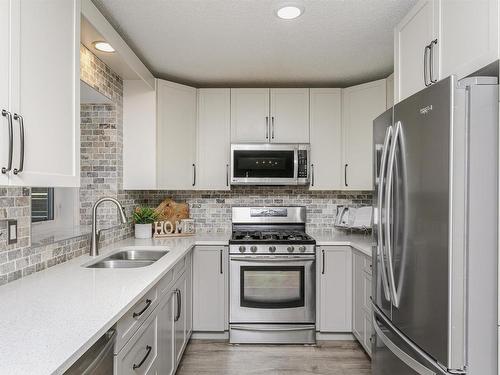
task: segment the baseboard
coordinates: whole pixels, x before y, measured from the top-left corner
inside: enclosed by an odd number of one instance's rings
[[[229,333],[230,332],[227,331],[223,332],[193,332],[191,338],[191,339],[198,340],[228,340],[229,338]]]
[[[317,332],[316,335],[316,340],[319,341],[354,341],[355,339],[354,335],[351,333],[331,333]]]

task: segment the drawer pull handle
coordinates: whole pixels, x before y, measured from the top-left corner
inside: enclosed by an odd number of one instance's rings
[[[136,365],[134,362],[133,366],[133,370],[135,370],[141,367],[144,363],[150,354],[152,349],[152,347],[148,345],[146,347],[146,354],[142,360],[141,360],[139,364]]]
[[[136,313],[135,311],[133,314],[133,318],[136,318],[140,316],[148,309],[152,302],[152,300],[148,299],[146,299],[146,306],[140,311]]]

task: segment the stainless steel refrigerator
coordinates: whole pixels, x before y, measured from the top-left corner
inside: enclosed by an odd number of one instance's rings
[[[374,121],[374,243],[373,252],[374,266],[372,300],[373,304],[372,369],[373,375],[423,375],[444,374],[497,375],[497,352],[498,162],[499,90],[496,77],[475,77],[458,81],[452,76],[402,101]]]

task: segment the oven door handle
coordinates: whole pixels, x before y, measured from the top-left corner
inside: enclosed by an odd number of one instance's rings
[[[264,256],[250,257],[246,257],[236,256],[230,257],[230,261],[251,262],[260,262],[258,263],[267,262],[296,262],[309,261],[313,261],[317,258],[313,255],[309,256],[302,256],[293,258],[284,256],[285,257],[268,257]]]
[[[256,331],[301,331],[315,329],[315,325],[306,325],[298,327],[275,327],[277,326],[267,328],[261,327],[254,327],[235,325],[231,325],[231,329],[234,330]]]

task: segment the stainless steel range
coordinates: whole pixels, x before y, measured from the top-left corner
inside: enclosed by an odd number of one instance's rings
[[[298,343],[315,343],[315,318],[316,314],[315,297],[315,240],[305,233],[306,212],[304,207],[233,207],[232,212],[233,233],[230,242],[230,343],[273,343],[277,344]]]

